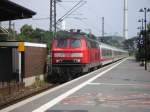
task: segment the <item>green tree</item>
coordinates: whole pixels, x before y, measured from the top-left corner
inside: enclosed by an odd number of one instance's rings
[[[32,35],[33,41],[43,43],[43,40],[45,32],[44,30],[37,28],[32,32]]]
[[[47,46],[50,50],[51,48],[52,39],[55,38],[53,36],[53,32],[45,31],[44,35],[43,33],[43,38],[42,39],[44,40],[41,40],[45,43],[47,43]]]
[[[136,44],[138,37],[132,37],[134,38],[126,39],[123,43],[124,49],[128,50],[131,55],[135,54],[137,51]]]
[[[51,48],[51,42],[53,37],[53,33],[52,32],[50,33],[49,31],[45,31],[45,30],[39,28],[33,29],[31,25],[28,25],[26,24],[22,26],[21,29],[20,34],[18,34],[17,39],[19,41],[33,42],[40,43],[46,43],[49,49]]]
[[[26,24],[21,27],[21,32],[18,36],[17,40],[21,41],[25,41],[32,42],[33,38],[33,34],[34,30],[31,25],[28,25]]]

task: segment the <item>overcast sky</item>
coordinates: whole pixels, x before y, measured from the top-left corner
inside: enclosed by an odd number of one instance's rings
[[[91,29],[92,32],[96,35],[101,35],[101,30],[102,30],[101,26],[102,24],[101,17],[105,17],[105,31],[106,35],[122,35],[123,33],[123,1],[125,0],[86,0],[87,2],[86,4],[77,10],[74,14],[83,14],[79,16],[71,15],[69,18],[65,19],[66,23],[66,28],[68,29],[75,28],[79,28],[85,31],[87,31],[87,29]],[[144,13],[142,13],[138,12],[140,8],[149,7],[150,9],[150,0],[128,0],[128,25],[129,33],[128,31],[129,38],[137,35],[137,27],[141,25],[141,24],[137,22],[140,18],[144,17]],[[17,3],[36,12],[37,14],[32,18],[44,18],[49,17],[49,1],[51,0],[10,0]],[[16,29],[18,29],[24,24],[32,24],[34,28],[38,27],[47,30],[49,29],[49,19],[43,20],[37,20],[29,19],[27,20],[21,20],[13,21],[16,25]],[[57,5],[57,18],[59,18],[63,15],[71,8],[77,3],[75,2],[62,2],[58,4]],[[70,17],[77,17],[84,18],[79,20],[78,20]],[[150,12],[148,15],[148,22],[150,19]],[[68,0],[61,0],[64,1],[68,1]],[[74,0],[70,0],[69,1],[73,1]]]

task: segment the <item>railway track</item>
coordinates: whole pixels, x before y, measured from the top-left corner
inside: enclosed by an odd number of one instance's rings
[[[45,91],[56,87],[62,84],[63,83],[59,83],[55,84],[53,83],[51,84],[50,84],[47,86],[41,88],[35,89],[35,87],[33,91],[27,91],[29,90],[24,91],[21,93],[19,94],[21,95],[15,95],[15,96],[13,99],[12,97],[4,100],[6,101],[2,103],[0,103],[0,109],[2,109],[9,106],[24,100],[31,97],[36,95]],[[102,68],[111,64],[113,63],[109,63],[109,64],[104,65],[100,68]],[[86,74],[83,74],[80,76],[84,75]],[[113,62],[114,63],[117,61]]]
[[[34,90],[32,89],[31,91],[27,89],[26,89],[23,91],[17,93],[19,94],[11,95],[8,97],[2,100],[5,100],[0,103],[0,109],[2,109],[9,106],[14,104],[23,100],[31,97],[36,95],[49,89],[51,89],[59,85],[53,84],[49,84],[49,85],[41,87],[42,88],[35,88]]]

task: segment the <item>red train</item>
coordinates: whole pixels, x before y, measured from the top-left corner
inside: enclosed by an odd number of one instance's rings
[[[123,50],[113,47],[89,38],[88,36],[81,34],[76,33],[78,34],[73,34],[69,37],[59,38],[59,37],[54,39],[52,43],[52,75],[59,81],[63,82],[71,79],[77,77],[83,73],[96,69],[102,66],[103,65],[111,62],[125,57],[126,55],[127,57],[127,52]]]

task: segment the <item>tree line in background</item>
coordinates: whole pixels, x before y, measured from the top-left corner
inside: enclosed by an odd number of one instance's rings
[[[39,28],[35,28],[35,29],[30,25],[26,24],[22,26],[20,30],[20,33],[16,33],[18,32],[11,30],[13,29],[8,29],[6,30],[10,33],[6,34],[2,34],[1,29],[0,32],[0,41],[22,41],[29,42],[42,43],[46,43],[49,49],[51,48],[51,43],[54,36],[54,33],[49,31],[44,30]],[[66,37],[69,36],[67,31],[59,31],[57,32],[58,36],[62,37]],[[95,39],[97,38],[93,35],[91,35],[89,36],[89,34],[87,34],[87,35],[92,38]]]
[[[128,39],[124,41],[124,48],[128,50],[130,54],[134,55],[132,54],[134,54],[138,62],[139,61],[144,60],[145,56],[144,40],[144,31],[140,31],[142,32],[139,32],[139,35],[135,37]],[[149,29],[145,32],[147,32],[147,43],[146,41],[147,47],[147,58],[146,56],[147,60],[149,60],[150,62],[150,50],[149,52],[150,48],[150,22],[147,27]],[[141,41],[141,37],[142,35],[142,39]]]
[[[51,32],[43,30],[44,29],[38,29],[40,28],[33,29],[31,25],[30,25],[24,24],[26,25],[23,25],[20,31],[20,33],[15,37],[17,37],[16,40],[19,41],[33,42],[42,43],[47,43],[47,44],[50,49],[50,43],[51,45],[50,41],[51,43],[53,35]]]
[[[52,40],[53,34],[51,32],[47,31],[44,30],[39,28],[33,29],[34,28],[30,25],[25,24],[25,25],[22,26],[20,30],[20,33],[16,33],[16,31],[14,31],[11,29],[7,29],[9,33],[7,34],[0,35],[1,39],[0,37],[0,41],[20,41],[31,42],[42,43],[46,43],[49,49],[50,47],[50,45]]]
[[[24,41],[29,42],[46,43],[49,49],[51,46],[51,42],[53,38],[53,33],[39,28],[33,29],[34,28],[30,25],[24,24],[26,25],[23,25],[21,29],[19,34],[18,34],[14,31],[12,29],[8,29],[9,32],[12,32],[8,35],[7,40]],[[139,42],[139,37],[137,36],[126,40],[125,40],[122,42],[119,41],[118,38],[113,39],[111,38],[104,38],[102,42],[107,43],[105,44],[109,44],[116,47],[123,48],[129,51],[130,54],[136,54],[137,59],[139,60],[139,59],[144,57],[144,46],[140,45]],[[149,23],[147,32],[148,38],[148,43],[147,41],[148,45],[148,49],[150,49],[150,25]],[[66,34],[66,32],[64,31],[58,31],[60,32],[56,32],[60,35],[64,37]],[[86,34],[91,38],[95,39],[99,39],[95,36],[90,34]],[[0,35],[1,37],[0,39],[3,40],[7,39],[5,38],[6,39],[1,38],[4,36],[2,35]],[[148,58],[150,58],[150,53],[149,51]],[[140,47],[140,51],[139,53],[139,49]],[[141,35],[141,32],[140,33]]]

